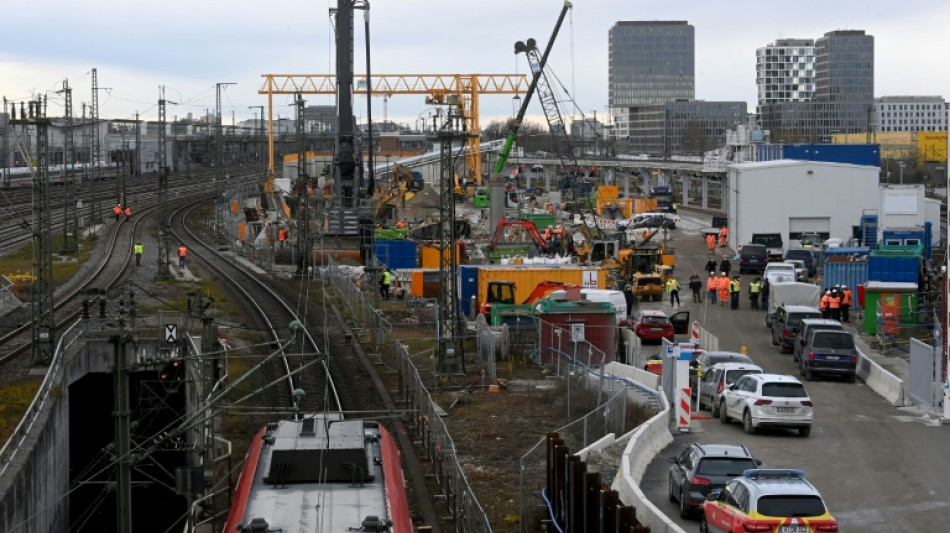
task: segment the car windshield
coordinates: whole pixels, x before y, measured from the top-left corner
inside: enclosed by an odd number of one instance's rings
[[[807,318],[820,318],[820,313],[816,314],[808,313],[810,314],[802,313],[790,313],[787,321],[789,329],[796,329],[800,326],[802,319]]]
[[[774,382],[772,383],[764,383],[762,386],[762,395],[766,397],[795,398],[803,398],[808,396],[804,388],[800,383],[780,382]]]
[[[759,498],[757,505],[757,512],[762,515],[772,517],[811,517],[823,515],[826,512],[825,507],[820,497],[813,495],[771,495]]]
[[[709,366],[714,365],[718,363],[729,362],[751,363],[752,361],[747,357],[740,354],[709,354]]]
[[[782,264],[774,264],[767,267],[769,273],[786,271],[787,272],[794,272],[794,264]]]
[[[700,461],[696,474],[699,475],[736,477],[741,476],[744,470],[758,468],[753,460],[749,458],[706,458]]]
[[[668,317],[656,316],[645,316],[642,318],[642,322],[652,324],[670,324]]]
[[[812,345],[814,348],[835,349],[840,349],[845,350],[854,348],[853,338],[850,333],[845,332],[837,333],[832,333],[816,333],[814,337]]]
[[[804,250],[789,250],[786,255],[790,259],[796,259],[805,260],[811,258],[812,254],[808,251]]]
[[[762,372],[754,369],[737,369],[728,371],[727,370],[725,379],[726,383],[730,385],[736,382],[740,378],[745,375],[750,374],[757,374]]]

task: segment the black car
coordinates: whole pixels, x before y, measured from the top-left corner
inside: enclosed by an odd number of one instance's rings
[[[641,229],[646,228],[650,229],[655,228],[664,228],[675,229],[675,222],[674,220],[664,216],[653,216],[640,221],[630,227],[633,229]]]
[[[858,357],[852,332],[838,330],[816,329],[810,332],[803,347],[798,363],[800,373],[807,380],[812,380],[814,376],[819,374],[840,376],[849,382],[854,383],[856,376],[856,369]]]
[[[745,272],[764,273],[768,261],[767,247],[760,244],[753,244],[749,243],[742,246],[739,257],[739,270],[740,274]]]
[[[701,510],[707,494],[715,489],[721,489],[728,481],[743,474],[744,470],[757,468],[762,462],[753,458],[749,450],[744,446],[693,443],[678,456],[671,457],[667,460],[671,464],[669,476],[669,498],[671,502],[679,502],[680,516],[686,518]]]
[[[822,318],[821,312],[816,308],[798,305],[789,305],[781,304],[773,315],[766,315],[766,325],[771,328],[771,341],[773,345],[779,345],[781,353],[793,353],[794,349],[793,343],[802,319],[811,318]]]

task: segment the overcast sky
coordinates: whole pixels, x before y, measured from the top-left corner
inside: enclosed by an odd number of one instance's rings
[[[264,74],[332,74],[334,51],[329,12],[337,0],[164,0],[160,2],[97,0],[37,0],[6,4],[0,34],[0,95],[14,101],[59,89],[66,78],[74,89],[74,113],[79,116],[82,102],[91,102],[91,68],[98,68],[100,116],[130,119],[137,110],[144,119],[157,119],[158,85],[166,85],[166,98],[177,103],[166,110],[169,119],[215,108],[215,82],[235,82],[226,88],[222,100],[224,121],[248,119],[255,113],[247,106],[266,105],[266,97],[257,94]],[[950,0],[861,0],[799,0],[792,2],[729,0],[674,0],[643,2],[625,0],[575,0],[550,58],[550,69],[573,94],[579,110],[602,119],[607,109],[608,30],[618,20],[686,20],[696,28],[696,98],[707,100],[743,100],[755,111],[755,49],[781,38],[815,38],[835,29],[862,29],[875,37],[875,95],[950,95]],[[513,55],[513,42],[534,36],[542,46],[548,41],[563,0],[371,0],[372,74],[526,73],[525,57]],[[428,110],[421,95],[396,95],[388,103],[388,118],[411,125]],[[511,96],[483,96],[480,102],[482,123],[513,113]],[[356,21],[356,73],[365,73],[364,24],[360,11]],[[275,98],[275,115],[290,116],[290,96]],[[50,93],[49,116],[62,115],[62,98]],[[333,104],[331,96],[309,95],[307,104]],[[383,118],[383,99],[374,97],[373,120]],[[366,118],[365,97],[356,99],[357,115]],[[536,100],[529,114],[541,115]]]

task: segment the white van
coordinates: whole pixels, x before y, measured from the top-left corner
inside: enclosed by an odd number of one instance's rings
[[[611,303],[616,313],[618,324],[627,318],[627,308],[626,299],[622,291],[614,290],[601,289],[581,288],[581,298],[593,302],[607,302]],[[562,300],[566,299],[566,291],[562,290],[556,290],[549,293],[546,297],[555,300]]]

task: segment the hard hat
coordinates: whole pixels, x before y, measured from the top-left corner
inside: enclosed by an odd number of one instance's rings
[[[722,271],[724,272],[721,272],[721,275],[724,276],[726,275],[726,272]]]
[[[831,290],[826,290],[826,294],[831,294]]]
[[[710,276],[714,276],[715,274],[715,272],[710,272],[709,274]]]

